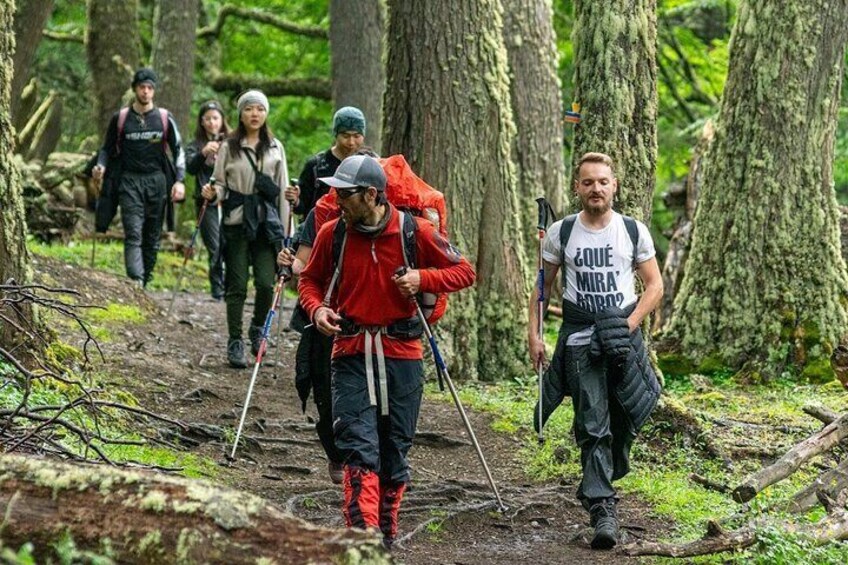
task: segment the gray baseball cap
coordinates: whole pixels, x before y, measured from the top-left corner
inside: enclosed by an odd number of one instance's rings
[[[386,177],[382,168],[376,159],[366,155],[353,155],[343,160],[333,176],[318,178],[323,182],[332,187],[339,188],[374,187],[379,191],[385,190],[386,182]]]

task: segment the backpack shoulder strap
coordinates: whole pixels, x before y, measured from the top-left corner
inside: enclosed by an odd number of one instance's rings
[[[565,258],[566,249],[577,218],[577,214],[571,214],[563,219],[560,229],[560,240],[562,264],[562,268],[564,269],[566,263]]]
[[[169,128],[169,114],[168,110],[163,108],[158,108],[163,129],[162,148],[163,152],[165,152],[168,138]]]
[[[121,150],[121,146],[125,125],[128,115],[130,108],[129,106],[121,108],[118,114],[117,128],[117,132],[116,145],[117,153],[120,154]]]
[[[405,265],[409,268],[413,269],[417,268],[417,255],[416,240],[417,224],[413,215],[398,210],[399,215],[401,244]]]
[[[626,215],[622,215],[625,226],[633,246],[633,265],[636,266],[636,257],[638,249],[639,235],[638,225],[635,219]]]
[[[344,250],[347,237],[346,225],[343,219],[339,218],[333,231],[332,248],[332,255],[334,270],[331,280],[324,297],[323,304],[328,307],[331,302],[332,295],[338,283],[340,277]]]

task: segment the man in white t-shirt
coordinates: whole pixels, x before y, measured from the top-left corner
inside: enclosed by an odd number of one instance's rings
[[[563,324],[554,356],[543,380],[542,422],[536,420],[537,430],[566,395],[571,395],[574,408],[574,434],[580,450],[583,475],[577,495],[589,513],[595,531],[591,544],[595,549],[610,549],[617,543],[616,492],[611,483],[629,472],[629,451],[636,433],[655,406],[660,390],[643,345],[640,323],[658,305],[663,293],[663,286],[650,233],[644,224],[615,212],[612,207],[617,185],[611,157],[600,153],[587,153],[579,160],[575,190],[582,204],[582,212],[554,223],[550,228],[543,243],[544,307],[546,312],[553,283],[560,268],[564,267],[563,298]],[[535,287],[530,303],[529,346],[531,360],[536,368],[546,363],[545,345],[538,333],[537,307],[538,291]],[[644,286],[642,296],[636,296],[634,275],[638,275]]]

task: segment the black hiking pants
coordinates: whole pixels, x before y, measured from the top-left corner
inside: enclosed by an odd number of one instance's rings
[[[614,498],[617,493],[611,483],[629,473],[629,454],[634,438],[629,426],[625,411],[613,394],[610,380],[615,382],[619,369],[608,367],[605,358],[593,358],[589,353],[590,345],[564,347],[563,372],[572,397],[574,412],[574,432],[576,441],[581,451],[582,479],[577,491],[577,497],[586,507],[592,499]]]
[[[146,283],[152,279],[160,241],[160,236],[169,192],[164,172],[142,173],[124,172],[121,177],[118,195],[124,234],[124,253],[126,272],[129,278]]]
[[[371,406],[367,388],[365,358],[360,354],[332,359],[332,383],[335,444],[343,456],[345,465],[363,468],[378,474],[381,482],[408,483],[410,479],[407,455],[414,437],[423,391],[423,360],[385,358],[387,377],[389,408],[389,416],[380,416],[380,398],[377,394],[377,406]]]
[[[318,414],[318,419],[316,423],[316,431],[325,452],[329,460],[339,464],[343,463],[343,457],[335,445],[333,426],[331,369],[331,357],[333,342],[333,338],[322,334],[313,327],[304,328],[296,355],[296,373],[298,381],[304,376],[308,381],[308,385],[311,389]],[[307,396],[302,396],[305,404]],[[301,384],[298,382],[299,394]]]
[[[242,225],[223,225],[226,272],[225,276],[226,288],[225,298],[227,315],[228,335],[230,339],[241,339],[243,331],[242,317],[247,296],[250,273],[252,269],[255,297],[251,325],[259,327],[264,325],[266,316],[272,305],[276,276],[276,249],[263,233],[258,233],[255,240],[249,241]]]
[[[208,271],[212,298],[223,298],[225,290],[223,249],[219,215],[219,209],[216,203],[209,203],[200,226],[200,234],[208,253]],[[204,199],[195,199],[195,206],[196,215],[199,215]]]

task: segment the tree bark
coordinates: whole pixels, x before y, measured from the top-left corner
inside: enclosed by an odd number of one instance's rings
[[[13,24],[14,0],[0,0],[0,203],[0,284],[12,279],[20,283],[25,283],[29,278],[28,267],[29,263],[26,245],[26,231],[24,205],[21,189],[19,172],[13,161],[12,150],[13,143],[10,116],[10,91],[13,75],[13,47],[14,43]],[[11,324],[3,323],[0,327],[0,347],[11,350],[24,337],[13,328]],[[31,309],[25,309],[14,313],[2,312],[8,316],[21,316],[29,319],[32,315]]]
[[[14,75],[12,79],[11,94],[11,115],[15,117],[22,91],[27,82],[36,51],[42,37],[42,31],[53,9],[54,0],[18,0],[14,24],[15,49],[13,62],[14,66]]]
[[[793,364],[803,380],[830,380],[833,374],[828,358],[848,328],[846,309],[848,275],[839,247],[838,215],[832,173],[835,133],[848,30],[848,0],[819,0],[801,3],[741,2],[732,39],[729,72],[712,146],[703,160],[704,181],[696,218],[689,263],[699,267],[685,272],[668,335],[689,355],[698,360],[714,356],[728,366],[745,371],[757,379],[777,377]]]
[[[4,544],[16,547],[28,541],[33,543],[40,563],[50,556],[51,544],[68,531],[78,549],[98,552],[108,538],[112,558],[119,563],[242,563],[246,562],[309,563],[390,563],[377,538],[361,532],[335,530],[315,526],[281,511],[255,495],[216,486],[207,482],[108,467],[74,465],[6,454],[0,460],[4,480],[0,486],[0,503],[6,515],[3,533]]]
[[[195,35],[199,13],[199,2],[195,0],[159,0],[156,5],[154,20],[154,32],[151,65],[158,74],[159,81],[156,92],[156,105],[172,111],[181,132],[186,135],[192,122],[190,114],[194,73],[195,47],[196,42]]]
[[[844,490],[848,487],[848,458],[839,463],[836,467],[822,474],[810,485],[795,494],[789,502],[785,511],[792,513],[803,513],[817,506],[819,503],[818,493],[822,492],[830,498],[835,498]]]
[[[711,121],[707,121],[702,132],[701,138],[694,150],[685,184],[685,199],[682,215],[673,233],[662,269],[663,286],[664,290],[660,304],[656,311],[652,321],[654,330],[661,330],[672,319],[674,300],[683,278],[690,249],[698,198],[703,182],[703,170],[701,166],[702,160],[713,139],[714,129]]]
[[[383,62],[385,27],[385,11],[382,0],[331,0],[329,5],[330,23],[329,27],[333,100],[336,109],[346,106],[358,107],[365,115],[367,124],[366,143],[379,154],[382,144],[383,100],[386,87],[386,75]]]
[[[510,156],[515,130],[510,105],[506,54],[502,37],[502,10],[501,1],[467,0],[452,2],[413,2],[394,0],[389,3],[388,82],[385,111],[384,150],[386,154],[403,153],[415,171],[429,183],[445,193],[449,211],[452,241],[466,254],[477,269],[477,286],[452,296],[446,324],[452,327],[451,373],[458,377],[475,377],[491,380],[526,374],[526,322],[527,272],[521,239],[516,170]]]
[[[773,464],[752,475],[733,490],[733,497],[736,502],[743,503],[749,501],[765,488],[776,483],[792,474],[805,462],[816,455],[830,449],[848,436],[848,413],[825,427],[819,432],[799,443]]]
[[[563,135],[561,85],[557,73],[559,59],[553,25],[553,13],[551,0],[506,0],[504,14],[504,38],[510,65],[511,104],[518,132],[514,139],[512,155],[518,167],[518,190],[522,215],[522,231],[527,249],[532,250],[538,246],[536,238],[537,210],[535,199],[544,195],[558,214],[565,210],[565,167],[563,157]]]
[[[112,115],[126,102],[125,96],[129,89],[133,71],[139,66],[140,36],[137,19],[138,0],[115,1],[111,0],[87,0],[86,54],[94,88],[96,120],[98,131],[105,132]]]
[[[616,208],[645,222],[650,219],[657,157],[656,121],[657,111],[657,86],[656,45],[657,39],[656,0],[576,0],[573,36],[575,68],[575,100],[581,104],[582,122],[576,126],[572,164],[576,164],[582,154],[590,151],[607,153],[614,161],[619,185]]]

